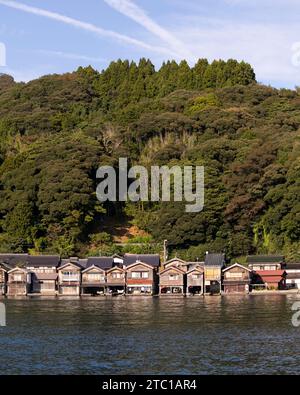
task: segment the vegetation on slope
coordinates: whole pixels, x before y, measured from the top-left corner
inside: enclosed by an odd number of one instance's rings
[[[257,84],[252,67],[245,63],[216,61],[210,64],[203,58],[191,69],[185,61],[179,63],[167,62],[156,72],[150,61],[142,59],[138,65],[127,61],[116,61],[101,73],[90,68],[80,68],[74,73],[46,76],[26,84],[14,82],[10,76],[0,75],[0,251],[73,254],[104,254],[122,250],[139,252],[139,247],[149,252],[157,249],[164,239],[168,239],[171,248],[187,258],[201,258],[206,250],[225,250],[229,256],[235,257],[251,253],[284,253],[291,260],[300,258],[300,99],[298,90],[278,90]],[[184,203],[118,203],[100,204],[96,198],[96,170],[101,164],[117,166],[119,157],[129,157],[132,164],[151,165],[204,165],[206,170],[205,208],[203,212],[191,215],[185,212]],[[115,246],[113,221],[128,223],[145,231],[135,237],[131,246]]]

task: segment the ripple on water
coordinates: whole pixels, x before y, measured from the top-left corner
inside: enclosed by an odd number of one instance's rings
[[[15,374],[132,374],[136,373],[159,374],[300,374],[300,330],[291,325],[291,305],[298,298],[284,295],[250,296],[237,297],[185,298],[120,298],[84,300],[7,300],[8,327],[0,329],[1,372]]]

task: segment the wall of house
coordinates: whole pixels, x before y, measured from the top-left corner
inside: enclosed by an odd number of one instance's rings
[[[72,277],[77,280],[73,282],[79,281],[78,282],[82,281],[81,280],[81,270],[78,268],[73,267],[75,266],[69,265],[59,270],[58,273],[59,283],[62,283],[67,280],[68,277],[65,277],[63,273],[66,272],[70,272],[74,273],[74,277],[73,275]]]
[[[126,276],[128,285],[129,284],[152,284],[154,279],[154,270],[152,269],[148,269],[143,265],[135,265],[135,266],[131,268],[126,270]],[[136,277],[135,278],[134,273],[140,273],[141,277]],[[147,277],[143,277],[143,273],[144,273],[148,276]]]
[[[33,281],[32,286],[32,293],[36,293],[47,294],[49,293],[54,294],[56,291],[56,281],[54,280],[37,280],[37,279]]]
[[[196,273],[191,273],[187,275],[187,285],[188,287],[193,286],[203,286],[203,274],[202,274],[195,272]],[[198,278],[194,278],[194,275],[200,276]]]
[[[172,269],[164,273],[160,274],[160,286],[182,286],[184,283],[184,279],[183,274],[179,273],[175,270],[172,270]],[[170,279],[170,277],[171,275],[178,276],[178,279]]]
[[[96,269],[92,269],[82,274],[82,283],[87,284],[91,283],[92,284],[104,284],[106,280],[106,276],[104,271],[99,270],[95,268]]]
[[[27,294],[27,289],[28,291],[27,284],[25,283],[10,283],[12,284],[8,284],[7,290],[7,294],[10,295],[22,296]]]
[[[108,273],[107,274],[107,283],[110,284],[117,284],[115,285],[121,284],[125,286],[125,272],[121,271],[122,270],[115,269],[115,270]],[[119,273],[119,277],[118,278],[114,278],[114,273]]]
[[[172,267],[176,267],[186,272],[188,271],[188,263],[180,261],[181,260],[175,260],[171,262],[165,265],[164,264],[165,269]]]
[[[1,269],[0,270],[0,283],[5,283],[7,279],[7,274],[5,270]]]
[[[221,269],[220,267],[208,266],[209,267],[205,267],[205,281],[220,281],[221,279]]]
[[[249,272],[245,269],[243,269],[239,267],[235,267],[233,268],[228,270],[224,272],[224,280],[235,281],[248,281],[249,279]]]
[[[224,292],[227,293],[245,293],[246,291],[246,289],[245,284],[232,284],[228,285],[224,285]]]
[[[59,291],[60,295],[69,296],[78,296],[80,293],[80,287],[78,286],[65,286],[61,285],[59,289]]]
[[[258,271],[263,270],[280,270],[281,268],[281,264],[279,263],[256,263],[254,264],[249,264],[249,266],[248,266],[250,270]]]

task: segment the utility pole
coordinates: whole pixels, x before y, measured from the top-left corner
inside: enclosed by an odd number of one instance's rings
[[[168,253],[167,248],[168,240],[164,240],[164,263],[167,261],[168,257]]]

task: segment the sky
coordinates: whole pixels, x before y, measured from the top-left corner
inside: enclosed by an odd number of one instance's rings
[[[111,61],[121,58],[138,61],[142,57],[150,58],[158,69],[163,61],[170,59],[180,60],[185,59],[192,65],[200,58],[217,59],[227,59],[232,58],[249,62],[254,68],[259,82],[277,87],[293,88],[300,85],[300,0],[83,0],[28,0],[20,1],[0,0],[0,73],[12,74],[17,81],[28,81],[47,74],[70,72],[81,66],[91,65],[98,70],[105,69]]]

